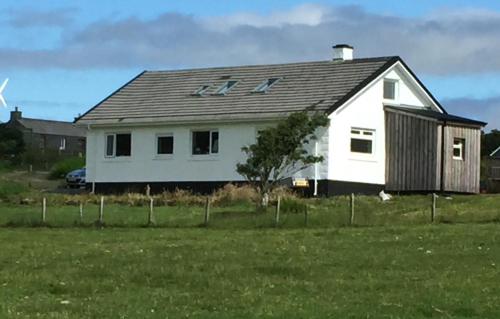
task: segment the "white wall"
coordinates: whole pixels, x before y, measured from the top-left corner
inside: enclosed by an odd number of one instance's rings
[[[255,142],[257,130],[270,124],[256,123],[238,123],[236,124],[224,124],[144,127],[114,129],[110,128],[93,128],[88,132],[87,147],[87,182],[157,182],[180,181],[230,181],[245,180],[235,171],[237,162],[245,162],[245,154],[241,151],[241,147]],[[215,155],[191,155],[191,131],[200,129],[219,129],[219,153]],[[105,158],[105,133],[116,133],[131,132],[132,136],[132,155],[128,157]],[[168,158],[159,158],[155,156],[156,150],[156,135],[163,133],[172,133],[174,137],[174,154]],[[322,178],[327,178],[327,165],[325,160],[324,165]],[[327,139],[324,143],[328,146]],[[315,177],[312,174],[309,178]]]
[[[422,107],[429,104],[419,92],[420,88],[414,86],[402,69],[393,69],[389,70],[370,85],[365,88],[361,93],[330,115],[329,148],[328,179],[340,181],[380,184],[385,184],[385,119],[384,104],[414,107]],[[350,136],[351,128],[358,128],[375,130],[374,156],[361,156],[350,151]],[[398,85],[399,90],[398,99],[394,101],[384,101],[383,96],[383,84],[384,78],[399,80]]]

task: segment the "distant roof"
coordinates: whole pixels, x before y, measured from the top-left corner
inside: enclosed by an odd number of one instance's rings
[[[68,122],[36,119],[24,118],[16,120],[26,128],[31,129],[34,133],[43,134],[55,135],[68,136],[85,137],[86,133],[85,129],[76,126],[72,123]]]
[[[306,110],[333,111],[372,80],[397,62],[402,60],[398,57],[380,57],[338,62],[328,61],[265,65],[211,68],[171,71],[146,71],[140,74],[87,112],[76,121],[80,124],[95,123],[130,123],[162,121],[181,121],[254,119],[285,116],[293,112]],[[263,81],[272,78],[280,78],[266,93],[253,92]],[[220,87],[229,80],[238,82],[225,96],[215,94]],[[206,84],[210,88],[201,94],[193,94]]]
[[[500,146],[490,154],[490,158],[491,157],[500,159]]]
[[[477,126],[483,126],[483,127],[487,125],[487,123],[480,121],[475,120],[457,116],[449,114],[442,113],[435,111],[427,109],[418,109],[414,108],[406,107],[386,106],[386,108],[415,114],[436,119],[440,121],[452,122],[456,123],[467,124]]]

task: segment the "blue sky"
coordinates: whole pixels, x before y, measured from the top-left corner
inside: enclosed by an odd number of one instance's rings
[[[94,1],[53,1],[1,0],[0,8],[0,81],[8,77],[10,81],[4,95],[9,105],[7,109],[0,108],[0,121],[7,121],[9,110],[18,105],[27,117],[68,120],[84,112],[144,69],[170,69],[222,65],[254,64],[328,59],[334,43],[349,43],[355,46],[355,56],[401,55],[448,111],[490,122],[488,129],[500,127],[500,45],[500,1],[441,1],[437,0],[405,1],[227,1],[159,1]]]

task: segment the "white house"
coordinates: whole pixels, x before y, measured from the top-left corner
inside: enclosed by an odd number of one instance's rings
[[[479,133],[484,123],[447,114],[445,110],[399,57],[353,59],[353,47],[338,44],[333,50],[334,58],[328,61],[167,71],[147,71],[143,72],[77,119],[76,124],[87,127],[87,184],[93,184],[97,192],[144,189],[148,183],[153,190],[189,188],[196,192],[207,192],[228,182],[244,182],[243,178],[235,170],[236,164],[246,159],[240,147],[255,142],[259,130],[275,123],[293,112],[306,110],[327,113],[331,124],[319,133],[319,139],[310,151],[324,156],[325,160],[299,173],[295,176],[309,179],[311,194],[326,195],[353,192],[377,192],[384,188],[393,191],[438,191],[475,192],[479,191]]]

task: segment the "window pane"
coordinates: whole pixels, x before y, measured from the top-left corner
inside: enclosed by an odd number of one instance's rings
[[[461,148],[459,147],[454,147],[453,152],[453,156],[456,157],[461,157]]]
[[[210,132],[208,131],[204,131],[200,132],[193,132],[192,139],[192,154],[197,155],[205,154],[209,154],[210,152]]]
[[[351,152],[372,154],[372,141],[370,140],[361,139],[351,138]]]
[[[114,135],[107,135],[106,138],[106,156],[113,156],[114,144]]]
[[[395,96],[396,82],[392,81],[384,81],[384,99],[390,99],[394,100],[395,98]]]
[[[116,134],[116,156],[130,156],[131,154],[131,134]]]
[[[351,134],[360,134],[360,131],[358,130],[351,130]]]
[[[218,153],[219,143],[219,133],[216,131],[215,131],[210,134],[212,134],[212,138],[211,153]]]
[[[162,136],[158,137],[157,145],[158,149],[157,150],[157,154],[173,154],[173,136]]]

